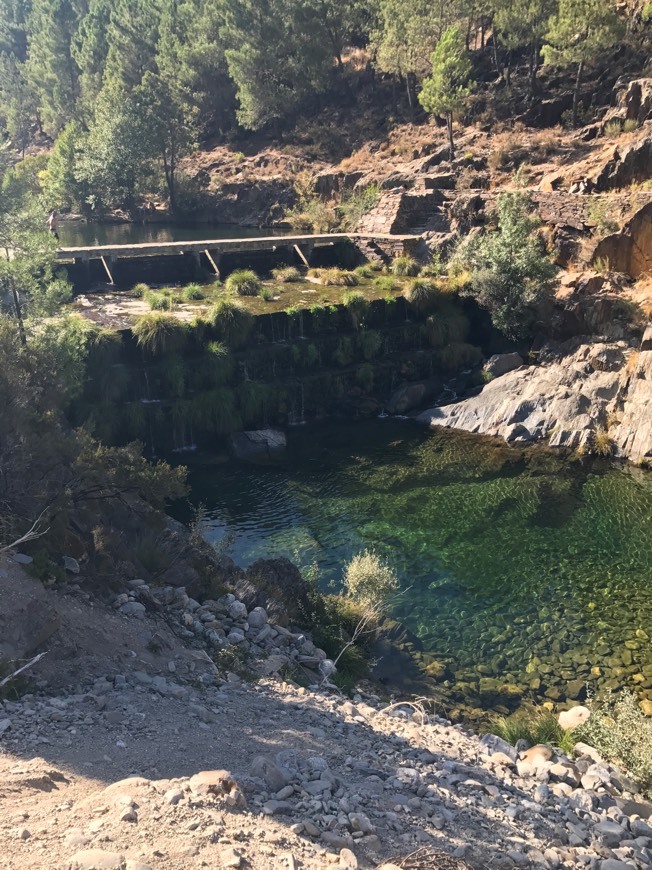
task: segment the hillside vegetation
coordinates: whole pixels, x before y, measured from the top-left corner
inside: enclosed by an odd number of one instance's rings
[[[408,4],[390,0],[356,0],[346,5],[327,0],[21,0],[5,0],[0,11],[0,130],[14,153],[26,154],[34,146],[56,142],[50,157],[36,157],[47,202],[56,208],[133,208],[147,197],[161,195],[175,212],[192,211],[201,205],[204,176],[190,170],[183,157],[202,147],[230,143],[235,164],[257,140],[252,133],[314,149],[326,143],[326,159],[342,158],[375,130],[348,129],[343,110],[355,116],[364,105],[376,108],[375,122],[387,133],[400,120],[420,120],[428,111],[447,123],[451,150],[454,146],[453,122],[519,113],[557,90],[560,72],[573,85],[574,97],[566,118],[569,125],[578,124],[614,56],[644,59],[651,28],[651,6],[617,6],[612,0],[463,0],[437,6],[418,0]],[[497,100],[487,115],[489,91]],[[538,71],[545,60],[548,73],[543,80]],[[311,131],[311,120],[321,113],[320,122]]]

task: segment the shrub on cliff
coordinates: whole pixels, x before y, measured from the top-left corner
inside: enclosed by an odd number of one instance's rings
[[[208,313],[208,319],[215,330],[220,340],[234,350],[246,344],[254,325],[254,320],[252,316],[240,303],[227,299],[219,299]]]
[[[241,269],[235,271],[228,276],[225,283],[225,287],[228,292],[234,292],[241,296],[256,296],[261,288],[261,281],[253,270],[249,269]]]
[[[153,355],[157,355],[179,351],[183,346],[187,337],[187,327],[172,315],[156,312],[152,313],[141,316],[131,330],[139,346]]]
[[[498,230],[467,237],[456,250],[454,261],[470,272],[470,287],[465,293],[475,298],[480,305],[489,311],[494,326],[511,339],[521,339],[531,336],[542,305],[551,298],[552,282],[556,269],[544,250],[540,239],[535,233],[539,221],[531,214],[531,201],[525,193],[519,191],[501,194],[497,203]]]
[[[432,310],[438,301],[439,293],[438,287],[430,280],[420,278],[413,281],[405,293],[405,297],[410,306],[415,309],[418,313],[425,313]]]

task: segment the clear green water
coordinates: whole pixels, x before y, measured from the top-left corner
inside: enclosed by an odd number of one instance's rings
[[[240,565],[262,556],[286,555],[304,565],[317,562],[324,585],[340,579],[342,565],[355,553],[368,546],[385,555],[398,570],[406,592],[394,611],[421,639],[427,653],[447,664],[451,692],[472,705],[498,707],[512,699],[491,681],[517,685],[523,698],[560,700],[583,697],[585,684],[600,688],[630,685],[652,698],[652,650],[647,635],[652,635],[652,477],[568,460],[540,449],[513,449],[452,432],[428,433],[409,421],[390,420],[291,432],[288,462],[281,468],[265,468],[236,463],[209,465],[197,457],[191,471],[194,498],[209,508],[208,538],[216,541],[232,535],[232,555]]]

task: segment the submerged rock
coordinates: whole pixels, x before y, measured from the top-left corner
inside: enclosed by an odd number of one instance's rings
[[[287,445],[286,435],[282,431],[271,429],[264,429],[233,433],[230,437],[230,443],[234,456],[241,460],[260,464],[277,461],[284,455]]]

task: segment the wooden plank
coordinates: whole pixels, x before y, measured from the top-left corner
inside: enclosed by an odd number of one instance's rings
[[[304,264],[307,268],[310,268],[310,265],[306,257],[305,257],[298,244],[295,244],[293,247],[296,252]]]
[[[100,256],[101,261],[104,267],[109,278],[109,282],[112,286],[115,283],[108,264],[104,256]]]
[[[213,268],[218,278],[220,277],[220,273],[218,265],[210,253],[210,252],[207,248],[204,252],[209,261]]]

